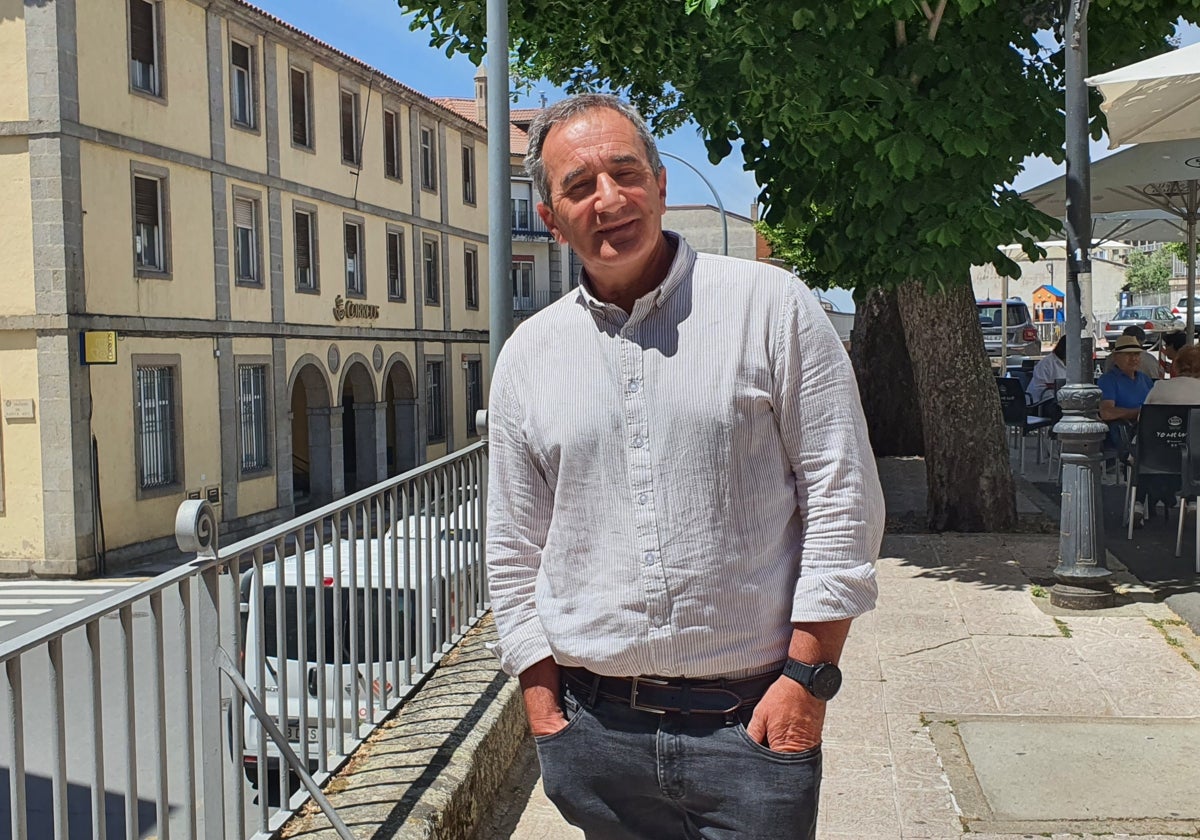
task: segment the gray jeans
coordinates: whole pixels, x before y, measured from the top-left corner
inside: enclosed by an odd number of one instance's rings
[[[662,715],[636,710],[620,703],[601,700],[591,709],[582,706],[568,689],[561,698],[569,725],[553,735],[535,738],[546,793],[568,822],[582,829],[589,840],[752,840],[814,840],[822,763],[820,747],[794,754],[777,753],[751,740],[744,729],[751,710],[729,720],[720,715]]]

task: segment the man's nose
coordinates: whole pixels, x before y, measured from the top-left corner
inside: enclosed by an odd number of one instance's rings
[[[596,212],[601,213],[610,212],[621,207],[625,203],[625,199],[614,179],[606,173],[602,173],[597,177],[595,206]]]

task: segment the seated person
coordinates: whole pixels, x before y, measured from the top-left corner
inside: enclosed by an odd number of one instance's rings
[[[1184,346],[1174,357],[1172,377],[1155,383],[1145,401],[1145,404],[1200,405],[1200,346]]]
[[[1114,359],[1114,367],[1095,382],[1102,392],[1099,413],[1101,419],[1110,425],[1109,440],[1110,444],[1119,448],[1121,444],[1120,432],[1115,425],[1119,423],[1136,423],[1140,409],[1154,384],[1153,380],[1139,369],[1141,358],[1143,352],[1141,342],[1134,336],[1122,336],[1117,341],[1110,358]]]
[[[1067,377],[1065,362],[1066,354],[1066,335],[1059,337],[1051,353],[1045,355],[1033,368],[1031,380],[1026,390],[1031,402],[1035,404],[1054,396],[1056,391],[1055,386],[1056,381]]]
[[[1161,363],[1167,374],[1174,376],[1173,367],[1172,367],[1178,353],[1188,344],[1184,330],[1172,330],[1163,334],[1160,343],[1160,354],[1165,357],[1165,361]]]
[[[1163,369],[1156,357],[1151,353],[1141,349],[1144,345],[1146,339],[1145,332],[1142,328],[1135,325],[1131,325],[1123,330],[1123,337],[1133,337],[1137,339],[1141,355],[1139,359],[1139,369],[1153,380],[1161,379],[1163,375]],[[1110,353],[1104,368],[1105,375],[1113,369],[1115,364],[1114,356]]]

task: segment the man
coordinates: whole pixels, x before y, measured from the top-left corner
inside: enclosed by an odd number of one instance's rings
[[[544,111],[531,126],[526,166],[542,199],[537,211],[557,240],[572,247],[583,263],[579,289],[521,325],[504,347],[493,378],[489,410],[488,570],[502,666],[520,682],[548,797],[590,838],[814,838],[825,706],[841,682],[836,665],[852,619],[875,606],[874,564],[882,535],[883,501],[849,360],[814,296],[792,275],[762,264],[695,253],[678,235],[662,231],[667,178],[652,137],[637,112],[614,97],[589,95],[568,99]]]
[[[1118,339],[1110,356],[1113,360],[1113,368],[1099,378],[1096,383],[1102,394],[1099,411],[1100,419],[1109,424],[1108,444],[1117,450],[1126,449],[1141,408],[1155,381],[1139,369],[1142,351],[1141,343],[1135,336],[1123,336]]]
[[[1154,380],[1160,380],[1163,375],[1163,368],[1159,361],[1154,354],[1142,349],[1139,358],[1139,370]],[[1135,338],[1138,343],[1139,349],[1143,348],[1146,342],[1146,333],[1140,326],[1130,325],[1123,330],[1122,335]],[[1114,369],[1115,358],[1111,353],[1104,365],[1104,374]]]

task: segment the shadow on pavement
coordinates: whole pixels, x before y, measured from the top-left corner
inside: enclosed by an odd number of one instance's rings
[[[26,802],[27,836],[31,838],[49,838],[54,836],[53,789],[51,779],[27,773],[26,778]],[[90,840],[94,835],[92,828],[92,793],[90,787],[68,782],[67,803],[69,828],[66,840]],[[122,793],[105,792],[105,824],[107,837],[127,837],[125,816],[126,798]],[[152,801],[139,798],[136,809],[137,831],[133,832],[133,837],[156,837],[156,804]],[[0,836],[6,836],[11,823],[10,772],[8,768],[0,768]]]

